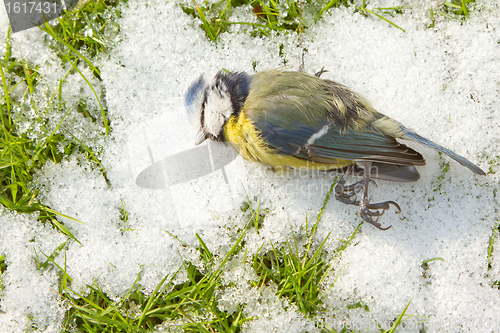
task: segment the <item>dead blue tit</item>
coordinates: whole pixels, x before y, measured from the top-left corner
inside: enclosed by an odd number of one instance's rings
[[[421,177],[415,167],[425,165],[425,160],[421,154],[397,140],[412,140],[445,154],[478,175],[486,175],[482,169],[465,158],[417,134],[396,121],[376,111],[367,100],[343,85],[318,77],[322,74],[312,75],[302,72],[282,70],[264,70],[253,75],[242,72],[219,72],[212,78],[201,75],[188,89],[185,99],[189,119],[198,131],[195,143],[200,144],[207,139],[230,143],[245,160],[257,162],[277,170],[285,168],[324,170],[342,169],[344,173],[334,189],[336,198],[346,204],[359,206],[360,217],[380,229],[385,230],[377,220],[392,205],[400,212],[400,206],[394,201],[370,203],[368,189],[371,178],[403,182],[415,182]],[[362,171],[363,180],[346,186],[346,178],[355,171]],[[361,194],[361,199],[356,198]]]

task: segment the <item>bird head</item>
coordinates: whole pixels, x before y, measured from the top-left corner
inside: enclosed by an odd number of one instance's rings
[[[224,126],[229,118],[233,115],[239,112],[249,92],[250,78],[246,73],[227,73],[220,71],[212,78],[203,75],[191,84],[185,96],[185,103],[189,120],[193,127],[199,131],[196,137],[195,145],[199,145],[207,139],[217,141],[224,141]]]

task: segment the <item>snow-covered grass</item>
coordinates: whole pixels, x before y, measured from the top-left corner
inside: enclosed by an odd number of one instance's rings
[[[0,14],[2,101],[0,224],[0,331],[144,331],[297,332],[384,331],[404,320],[397,332],[499,332],[500,288],[498,196],[499,127],[500,9],[497,2],[386,1],[310,3],[291,2],[198,2],[129,1],[125,2],[93,2],[44,28],[9,34],[6,12]],[[174,170],[195,170],[200,160],[187,159],[181,166],[172,163],[171,156],[193,156],[195,132],[187,121],[184,108],[184,89],[202,73],[224,69],[250,72],[287,65],[298,69],[303,58],[306,72],[314,73],[325,67],[325,77],[342,83],[370,98],[378,110],[480,165],[489,175],[478,178],[457,163],[417,145],[411,145],[427,157],[420,181],[409,185],[379,181],[372,197],[398,201],[403,211],[399,216],[388,210],[380,222],[393,227],[385,232],[361,223],[355,209],[327,198],[336,180],[329,174],[291,174],[282,176],[237,158],[220,169],[179,184],[168,180]],[[138,182],[148,169],[155,181]]]

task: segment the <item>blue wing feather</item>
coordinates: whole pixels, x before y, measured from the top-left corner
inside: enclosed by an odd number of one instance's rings
[[[301,123],[294,126],[290,129],[280,126],[260,116],[254,125],[269,146],[278,153],[321,163],[335,163],[338,159],[358,161],[364,160],[368,161],[407,165],[424,165],[425,161],[421,154],[397,141],[393,138],[383,134],[368,132],[356,132],[352,130],[341,131],[339,127],[325,122],[321,123],[317,126],[309,126]],[[325,134],[310,142],[311,137],[322,130],[326,124],[330,127]]]

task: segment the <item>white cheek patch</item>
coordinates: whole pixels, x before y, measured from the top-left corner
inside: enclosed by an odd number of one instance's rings
[[[222,129],[226,119],[230,117],[233,111],[232,106],[230,95],[224,91],[216,91],[212,89],[208,92],[205,105],[204,114],[204,127],[205,131],[214,135],[218,135]]]

